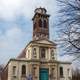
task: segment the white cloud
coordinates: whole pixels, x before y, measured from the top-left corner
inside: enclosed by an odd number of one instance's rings
[[[32,16],[33,14],[34,9],[41,6],[47,8],[49,13],[53,15],[53,12],[54,14],[56,9],[55,5],[56,7],[56,2],[53,0],[0,0],[0,18],[7,19],[12,19],[16,17],[16,15],[22,14],[29,18],[32,18],[31,14]]]
[[[21,15],[27,17],[25,18],[29,20],[33,17],[34,13],[34,9],[36,9],[38,7],[43,7],[47,9],[49,14],[52,16],[55,16],[56,14],[56,12],[54,12],[58,9],[54,6],[56,6],[56,4],[55,0],[0,0],[0,20],[3,20],[5,25],[2,24],[0,28],[1,29],[0,32],[0,54],[3,54],[0,56],[0,60],[4,59],[3,60],[2,63],[9,59],[11,57],[16,56],[16,54],[18,54],[20,50],[26,46],[23,46],[27,44],[25,43],[30,39],[31,35],[26,33],[31,33],[29,31],[28,27],[29,27],[29,24],[26,25],[27,28],[25,29],[28,29],[28,30],[26,30],[27,32],[25,33],[20,27],[19,25],[15,25],[16,17]],[[1,27],[4,27],[5,28],[5,32],[3,31]],[[5,24],[8,20],[9,20],[9,23],[7,24]],[[23,26],[25,30],[24,24]]]
[[[58,60],[65,62],[64,61],[72,62],[74,58],[73,56],[65,55],[63,56],[58,56]]]
[[[0,17],[5,19],[8,18],[6,19],[13,18],[15,16],[15,12],[20,8],[22,1],[23,0],[0,0]]]
[[[8,61],[11,57],[13,57],[17,56],[18,53],[19,55],[19,53],[23,47],[24,46],[25,48],[24,44],[25,40],[24,42],[24,38],[26,34],[26,33],[21,30],[20,27],[19,27],[16,25],[13,26],[15,27],[11,27],[10,29],[5,30],[4,34],[1,34],[0,37],[0,51],[1,57],[0,55],[0,60],[3,60],[1,61],[0,62],[1,63]],[[26,42],[27,42],[27,41],[26,40]],[[23,43],[22,44],[22,42],[23,42]]]
[[[0,49],[5,49],[3,50],[8,49],[13,49],[15,45],[16,47],[18,43],[19,46],[20,41],[21,41],[25,34],[19,27],[14,25],[14,27],[12,27],[4,32],[5,33],[1,35],[0,38]],[[21,45],[21,44],[20,43],[20,45]]]

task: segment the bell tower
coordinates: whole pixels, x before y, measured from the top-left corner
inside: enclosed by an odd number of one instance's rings
[[[34,10],[35,14],[32,19],[33,21],[33,40],[47,39],[49,39],[49,16],[51,16],[47,14],[47,10],[44,8],[37,8],[36,10],[35,8],[35,12]]]

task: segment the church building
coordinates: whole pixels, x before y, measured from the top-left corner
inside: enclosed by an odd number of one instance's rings
[[[57,56],[57,44],[56,44],[52,41],[50,41],[49,28],[49,19],[50,15],[48,13],[47,15],[47,10],[44,8],[40,8],[42,7],[35,9],[35,13],[32,19],[33,23],[33,34],[32,41],[29,42],[24,49],[17,58],[13,59],[10,59],[4,69],[2,73],[2,80],[71,80],[72,76],[71,67],[71,62],[58,61]]]

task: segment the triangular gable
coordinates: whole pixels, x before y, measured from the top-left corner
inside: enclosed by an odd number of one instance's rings
[[[47,44],[56,45],[54,42],[47,40],[38,40],[35,42],[43,44]]]

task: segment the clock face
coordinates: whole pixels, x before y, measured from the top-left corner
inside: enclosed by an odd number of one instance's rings
[[[41,13],[41,9],[37,9],[36,11],[37,13]]]

